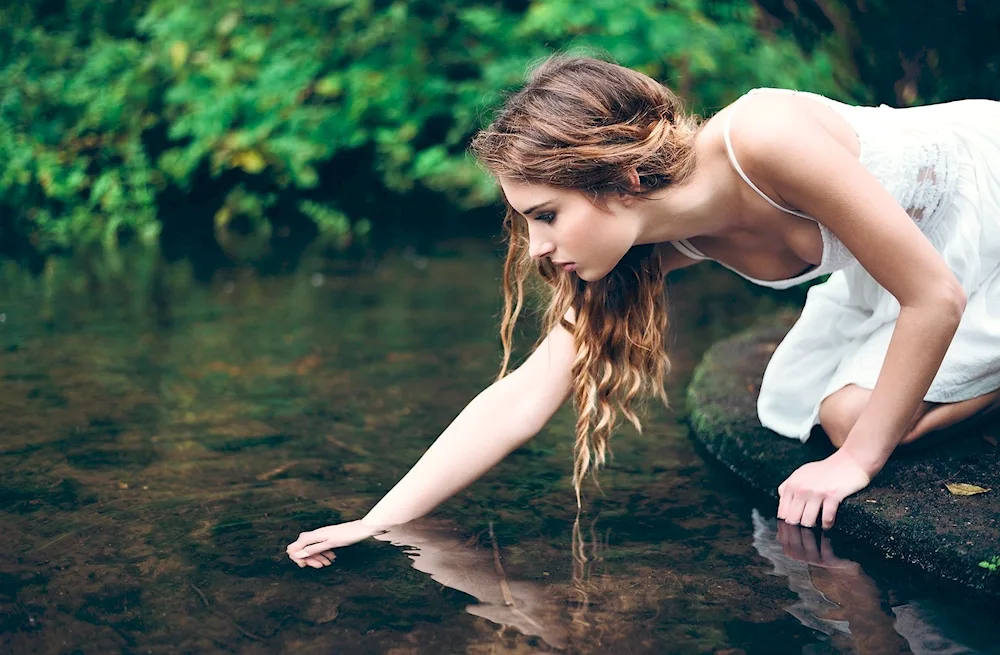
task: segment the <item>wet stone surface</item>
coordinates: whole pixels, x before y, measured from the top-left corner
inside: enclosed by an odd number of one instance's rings
[[[305,262],[294,275],[265,277],[241,269],[220,271],[210,283],[197,283],[187,265],[127,259],[107,269],[54,261],[38,279],[0,264],[0,505],[0,653],[537,653],[795,653],[916,652],[931,637],[988,653],[990,609],[971,603],[947,612],[933,587],[913,585],[848,543],[812,542],[808,534],[782,534],[769,499],[754,495],[700,455],[688,435],[683,397],[691,373],[708,345],[775,313],[781,302],[716,269],[679,271],[671,284],[674,338],[671,410],[652,409],[642,436],[625,429],[615,438],[615,463],[600,475],[603,494],[590,487],[578,518],[570,482],[572,413],[565,407],[538,437],[426,520],[341,551],[332,567],[300,570],[284,557],[284,546],[303,530],[361,516],[409,467],[463,406],[494,377],[499,359],[496,325],[500,263],[493,253],[466,246],[417,267],[405,259],[385,261],[372,271],[347,272]]]

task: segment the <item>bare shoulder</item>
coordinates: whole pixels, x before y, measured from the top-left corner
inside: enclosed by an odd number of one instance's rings
[[[823,124],[815,115],[814,108],[803,103],[803,99],[789,93],[767,92],[746,96],[726,109],[732,113],[727,117],[729,124],[729,136],[734,149],[749,159],[773,156],[781,152],[784,146],[813,138],[825,132]],[[816,102],[806,99],[807,104]]]
[[[829,107],[812,97],[780,92],[762,92],[747,96],[728,107],[729,137],[733,150],[748,173],[756,169],[771,170],[791,169],[801,165],[805,159],[821,158],[831,155],[831,149],[857,151],[853,129],[847,122]]]

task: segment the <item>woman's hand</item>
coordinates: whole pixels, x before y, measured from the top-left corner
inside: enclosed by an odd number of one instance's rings
[[[841,449],[826,459],[801,466],[778,487],[780,502],[776,517],[794,525],[813,527],[822,512],[822,526],[825,530],[832,527],[839,504],[848,496],[866,487],[870,482],[870,477],[857,461],[852,458],[845,450]]]
[[[301,567],[310,566],[314,568],[321,568],[330,564],[335,557],[333,549],[347,546],[384,532],[385,528],[369,525],[360,520],[327,526],[311,531],[301,533],[296,541],[288,545],[286,551],[291,559]]]

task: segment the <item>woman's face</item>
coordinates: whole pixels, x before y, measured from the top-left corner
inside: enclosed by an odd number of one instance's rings
[[[628,211],[631,201],[630,196],[607,198],[607,209],[601,209],[593,203],[582,192],[545,185],[501,180],[501,186],[508,203],[527,220],[530,244],[529,253],[533,259],[548,258],[566,270],[573,271],[584,281],[595,281],[607,275],[635,243],[638,233],[638,223]]]

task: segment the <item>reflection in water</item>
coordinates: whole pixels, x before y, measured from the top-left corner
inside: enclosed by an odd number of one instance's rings
[[[945,635],[949,619],[933,601],[914,601],[892,607],[892,617],[882,610],[882,592],[857,562],[836,556],[828,535],[773,519],[765,520],[756,508],[752,512],[754,549],[774,566],[768,574],[788,578],[788,586],[799,598],[784,609],[804,626],[828,636],[828,644],[808,644],[801,649],[804,655],[832,652],[876,654],[909,653],[916,655],[971,655],[979,652]],[[564,650],[573,627],[589,624],[584,620],[588,596],[593,594],[605,605],[629,600],[615,597],[614,584],[605,577],[596,584],[590,579],[589,566],[600,560],[602,545],[591,526],[589,543],[581,537],[578,515],[574,528],[574,590],[584,597],[572,624],[567,624],[563,594],[555,588],[533,581],[516,579],[516,572],[505,570],[491,522],[487,533],[463,540],[456,526],[440,521],[423,519],[390,529],[374,538],[404,547],[415,568],[441,584],[475,597],[480,603],[466,606],[466,612],[528,636],[539,636],[551,647]]]
[[[678,410],[652,409],[643,435],[627,430],[616,436],[614,464],[601,474],[602,492],[587,500],[583,528],[577,530],[570,474],[574,419],[567,406],[538,437],[434,514],[449,530],[402,528],[392,539],[412,546],[413,564],[387,544],[367,540],[338,552],[337,563],[320,572],[290,566],[281,550],[293,532],[361,516],[406,471],[454,416],[496,374],[499,259],[488,248],[420,262],[384,260],[375,271],[346,273],[325,262],[304,264],[295,275],[265,276],[246,269],[223,270],[207,285],[185,264],[124,255],[118,269],[83,273],[79,265],[53,260],[39,279],[0,263],[0,652],[117,652],[452,653],[536,653],[564,644],[567,653],[782,654],[824,647],[829,652],[862,652],[858,636],[866,630],[901,648],[916,643],[921,624],[950,643],[982,648],[933,604],[916,602],[869,569],[870,598],[891,598],[895,616],[874,606],[845,607],[847,572],[812,566],[810,583],[840,609],[819,605],[817,617],[848,623],[851,636],[825,624],[833,636],[805,627],[782,608],[789,603],[787,585],[763,572],[750,539],[749,503],[728,473],[706,465],[688,439],[681,418],[685,383],[706,347],[776,310],[775,301],[727,273],[684,268],[670,280],[675,342],[668,390]],[[859,614],[877,617],[868,628]],[[979,616],[967,602],[960,612]]]
[[[405,547],[414,569],[429,574],[436,582],[475,597],[480,603],[466,606],[465,611],[506,628],[512,628],[527,636],[537,636],[553,648],[562,650],[568,646],[571,634],[586,640],[586,631],[593,626],[587,619],[592,594],[601,599],[606,607],[614,604],[615,584],[609,576],[594,575],[596,566],[601,563],[602,551],[609,547],[595,532],[596,518],[591,522],[586,538],[581,528],[579,511],[572,529],[572,546],[573,556],[571,588],[518,578],[516,569],[509,570],[504,565],[502,551],[491,522],[487,529],[470,538],[462,539],[457,526],[444,521],[424,518],[385,530],[373,538]],[[628,604],[633,600],[627,595],[617,599],[619,603]],[[606,622],[599,616],[595,616],[595,623]]]
[[[488,532],[489,544],[484,548],[477,538],[462,541],[456,529],[445,524],[424,519],[390,529],[374,538],[408,548],[405,552],[413,561],[413,568],[428,574],[437,582],[475,597],[481,603],[465,607],[469,613],[489,620],[499,625],[513,627],[524,635],[540,637],[551,646],[562,649],[566,645],[567,631],[560,618],[562,604],[550,588],[535,582],[513,579],[502,565],[499,546],[491,523]]]
[[[821,533],[817,542],[817,533],[811,529],[774,519],[765,520],[755,508],[752,513],[754,549],[774,566],[771,575],[787,577],[789,589],[797,594],[799,600],[785,609],[805,626],[825,634],[839,647],[863,653],[900,653],[909,651],[916,655],[965,655],[979,652],[945,636],[939,624],[942,620],[932,602],[916,601],[893,607],[894,621],[881,608],[881,591],[858,563],[837,557],[826,533]],[[807,646],[802,652],[815,652],[814,646]]]

